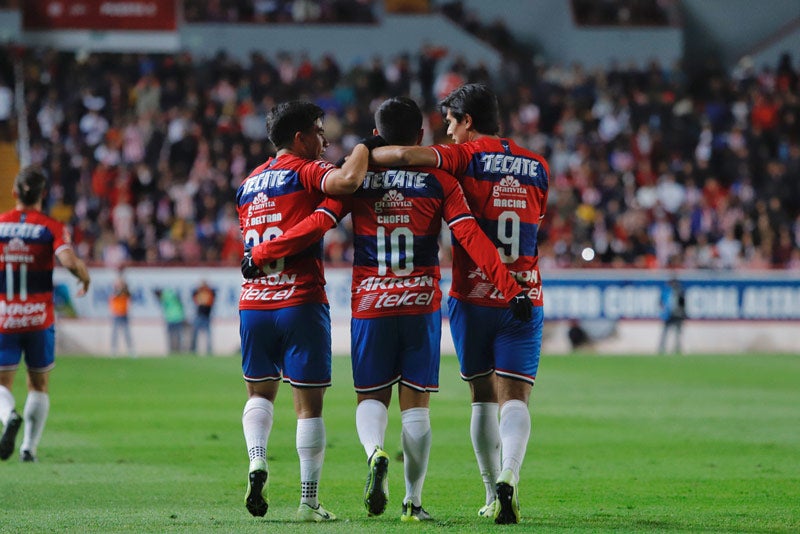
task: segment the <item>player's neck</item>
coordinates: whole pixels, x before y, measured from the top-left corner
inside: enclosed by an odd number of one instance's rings
[[[500,136],[496,135],[485,134],[472,129],[469,133],[468,137],[468,141],[473,141],[478,140],[482,138],[500,138],[498,137]]]
[[[42,203],[40,202],[36,204],[32,205],[27,205],[17,201],[15,208],[16,210],[21,211],[41,211],[42,207]]]

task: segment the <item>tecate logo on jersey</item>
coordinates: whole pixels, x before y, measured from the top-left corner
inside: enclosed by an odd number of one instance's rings
[[[370,309],[381,309],[398,308],[406,306],[414,306],[425,307],[431,305],[435,294],[433,291],[421,292],[415,292],[407,290],[400,294],[380,293],[373,293],[367,294],[361,297],[356,310],[360,312]]]
[[[295,171],[289,170],[267,170],[255,176],[250,178],[245,182],[244,187],[243,194],[247,194],[269,188],[279,187],[285,184],[288,177]]]
[[[516,176],[526,176],[535,177],[539,169],[540,164],[536,161],[528,158],[508,155],[504,154],[482,154],[481,161],[483,172],[497,174],[508,174]]]
[[[12,238],[29,239],[37,239],[41,237],[45,229],[43,225],[24,223],[0,223],[0,238],[8,237]]]
[[[422,172],[403,170],[388,170],[381,172],[367,172],[363,184],[363,189],[382,189],[405,188],[421,189],[425,187],[425,178],[430,175],[426,172]]]

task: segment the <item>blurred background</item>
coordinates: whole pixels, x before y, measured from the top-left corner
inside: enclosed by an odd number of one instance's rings
[[[500,97],[504,135],[546,156],[551,170],[548,213],[538,237],[549,327],[544,349],[559,352],[574,350],[567,332],[577,325],[587,333],[586,350],[655,352],[663,313],[662,294],[669,278],[680,277],[686,289],[685,351],[770,350],[800,353],[800,343],[791,332],[800,317],[800,4],[795,0],[724,0],[504,0],[499,2],[415,0],[160,0],[0,1],[0,209],[12,208],[11,185],[20,165],[40,165],[51,179],[46,211],[71,225],[78,253],[91,264],[96,282],[88,299],[74,300],[62,290],[62,311],[85,319],[69,325],[79,333],[60,337],[82,351],[80,328],[94,328],[106,318],[114,280],[123,268],[132,292],[131,315],[141,326],[156,323],[160,313],[151,289],[168,283],[179,288],[191,317],[191,291],[200,279],[212,280],[217,290],[214,336],[220,352],[235,351],[238,265],[242,250],[233,193],[250,170],[275,152],[265,135],[266,112],[279,101],[296,98],[314,101],[326,110],[327,160],[336,161],[372,130],[374,109],[387,96],[411,95],[425,111],[426,143],[447,142],[437,101],[464,82],[487,82]],[[347,322],[352,235],[346,222],[326,235],[325,252],[334,319]],[[441,265],[449,266],[448,235],[442,234]],[[97,350],[109,352],[103,336]]]

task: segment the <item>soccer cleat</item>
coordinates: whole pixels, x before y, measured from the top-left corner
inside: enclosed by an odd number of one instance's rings
[[[22,423],[22,417],[13,409],[3,430],[2,437],[0,437],[0,460],[7,460],[12,454],[14,450],[16,437]]]
[[[433,519],[431,515],[420,506],[415,506],[409,501],[402,504],[401,522],[411,522],[432,521]]]
[[[493,519],[495,516],[495,512],[498,502],[496,498],[489,503],[485,505],[479,509],[478,514],[480,517]]]
[[[496,486],[497,504],[495,508],[494,518],[496,524],[514,524],[519,523],[520,519],[519,505],[517,487],[514,475],[510,469],[503,470],[497,480]]]
[[[252,516],[262,517],[267,513],[268,507],[268,473],[265,460],[261,459],[251,460],[247,489],[245,497],[245,502],[247,509]]]
[[[369,470],[366,481],[364,495],[364,503],[369,516],[374,516],[381,515],[385,510],[388,499],[388,470],[389,458],[387,453],[378,447],[376,448],[368,460]]]
[[[337,519],[334,514],[324,509],[322,505],[318,504],[315,508],[305,503],[301,503],[296,514],[296,520],[304,522],[317,522],[334,521]]]
[[[22,450],[20,453],[20,461],[24,463],[33,463],[38,461],[35,455],[33,455],[30,451],[26,450]]]

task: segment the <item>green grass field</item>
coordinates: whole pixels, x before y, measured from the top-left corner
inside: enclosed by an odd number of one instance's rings
[[[238,358],[109,359],[61,356],[52,374],[50,415],[36,464],[20,464],[17,454],[0,465],[0,532],[270,532],[398,532],[402,531],[469,532],[506,530],[549,532],[800,532],[800,357],[753,355],[747,356],[635,357],[544,357],[533,397],[533,431],[520,486],[523,520],[521,525],[500,527],[475,515],[484,495],[469,440],[469,408],[467,388],[458,378],[455,357],[442,358],[441,391],[432,400],[433,449],[423,503],[437,520],[433,524],[401,525],[398,514],[403,493],[402,466],[398,460],[390,465],[390,503],[383,517],[367,518],[361,502],[366,462],[354,428],[355,394],[351,391],[348,358],[334,358],[334,385],[326,395],[327,454],[321,487],[321,501],[341,519],[335,523],[309,526],[291,521],[299,499],[298,463],[294,447],[295,423],[288,387],[279,394],[270,445],[270,510],[265,518],[252,518],[243,506],[247,461],[240,420],[245,398]],[[392,405],[386,448],[399,449],[399,412]],[[19,374],[14,391],[20,411],[24,400],[24,376]]]

